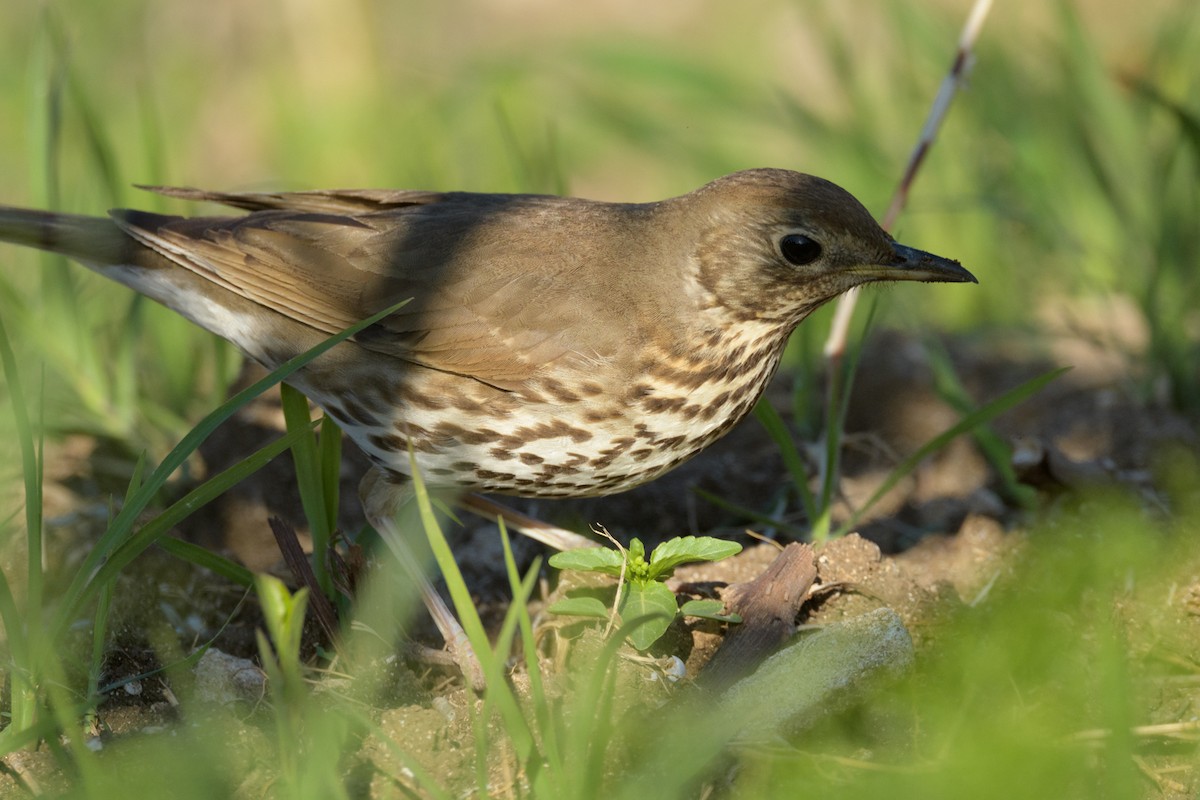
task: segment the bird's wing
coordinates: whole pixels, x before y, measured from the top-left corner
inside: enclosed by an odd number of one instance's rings
[[[338,192],[243,196],[205,194],[208,198],[265,209],[237,218],[179,218],[134,211],[113,211],[114,220],[131,236],[184,267],[237,294],[324,333],[333,334],[397,302],[411,298],[408,305],[354,337],[363,347],[439,370],[468,376],[499,388],[514,389],[564,357],[583,364],[607,357],[607,344],[584,354],[571,347],[580,321],[548,305],[546,297],[561,292],[554,263],[503,249],[504,236],[482,230],[481,222],[503,210],[461,201],[468,196],[421,193]],[[390,204],[389,208],[362,213],[361,206]],[[435,209],[448,197],[460,198]]]
[[[249,211],[272,210],[337,214],[358,214],[439,202],[447,197],[444,193],[428,191],[377,189],[328,190],[293,192],[222,192],[185,187],[174,187],[139,185],[139,188],[165,196],[192,201],[212,202]]]

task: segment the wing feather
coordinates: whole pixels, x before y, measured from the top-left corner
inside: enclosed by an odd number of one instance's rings
[[[570,272],[581,266],[570,254],[570,234],[556,224],[556,210],[565,200],[540,196],[447,194],[374,190],[267,194],[229,194],[186,189],[154,189],[169,196],[218,202],[252,211],[245,216],[184,218],[122,210],[111,215],[127,233],[180,265],[248,299],[324,333],[333,334],[395,302],[412,297],[411,303],[355,337],[362,347],[435,369],[468,376],[499,388],[516,389],[563,358],[593,363],[612,355],[605,332],[591,332],[598,351],[583,355],[570,348],[585,320],[554,307],[570,295]],[[514,219],[527,230],[510,231]],[[505,225],[493,224],[503,212]],[[529,238],[529,229],[545,235]]]

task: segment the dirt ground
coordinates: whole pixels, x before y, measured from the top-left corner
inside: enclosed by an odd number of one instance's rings
[[[1000,439],[1015,444],[1017,475],[1038,491],[1043,505],[1089,486],[1130,487],[1151,508],[1162,501],[1152,479],[1154,460],[1166,444],[1197,449],[1195,422],[1172,411],[1149,390],[1132,357],[1074,327],[1031,340],[1012,334],[946,344],[964,388],[980,404],[1064,362],[1076,367],[991,426]],[[799,622],[825,625],[884,605],[899,614],[918,652],[932,645],[941,609],[975,602],[1008,567],[1030,512],[1013,502],[972,439],[962,436],[903,480],[859,526],[858,533],[817,550],[818,584],[845,587],[806,605]],[[527,513],[571,527],[598,522],[623,541],[636,534],[649,546],[672,536],[695,534],[729,537],[745,543],[744,553],[723,562],[681,568],[674,584],[721,586],[752,581],[775,559],[785,531],[757,528],[758,538],[746,535],[746,523],[692,491],[697,486],[740,506],[771,511],[786,497],[789,478],[776,449],[756,421],[749,420],[701,456],[655,483],[619,496],[583,501],[512,503]],[[264,688],[255,664],[257,613],[243,591],[160,552],[150,552],[123,580],[114,612],[113,644],[104,682],[142,673],[225,627],[213,646],[231,660],[216,666],[214,690],[245,704]],[[956,421],[960,415],[938,396],[922,344],[899,333],[874,334],[859,369],[849,416],[841,507],[851,507],[869,495],[898,460]],[[430,758],[425,765],[452,786],[472,781],[471,729],[461,708],[469,699],[456,675],[438,667],[411,663],[397,666],[397,703],[379,713],[380,726]],[[188,521],[181,535],[237,557],[255,569],[283,570],[265,518],[275,514],[299,524],[303,517],[286,456]],[[47,493],[54,540],[65,563],[73,561],[104,519],[103,445],[77,437],[53,447]],[[455,531],[456,555],[487,622],[501,619],[509,593],[495,524],[469,518]],[[99,709],[101,740],[163,732],[180,718],[169,681],[158,677],[123,688]],[[202,449],[203,471],[213,474],[276,435],[283,422],[275,399],[264,398],[219,430]],[[693,676],[722,641],[720,627],[696,625],[678,651]],[[341,528],[352,532],[362,527],[355,486],[365,462],[346,447]],[[397,788],[379,776],[389,769],[363,769],[360,790],[374,797],[397,796]],[[382,742],[368,741],[361,756],[363,764],[397,766]],[[792,386],[778,379],[768,397],[787,414]],[[516,554],[523,568],[543,549],[537,544],[517,540]],[[437,645],[430,625],[417,621],[409,632],[417,641]],[[39,755],[28,756],[27,774],[39,774]],[[802,514],[791,513],[783,521],[803,528]],[[263,735],[247,725],[248,741]]]

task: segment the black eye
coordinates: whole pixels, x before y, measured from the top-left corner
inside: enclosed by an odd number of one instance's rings
[[[780,241],[780,250],[785,258],[793,265],[800,266],[809,264],[818,259],[822,251],[821,245],[809,237],[798,234],[790,234],[783,237]]]

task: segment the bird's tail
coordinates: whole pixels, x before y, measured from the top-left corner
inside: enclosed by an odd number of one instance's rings
[[[94,268],[117,264],[142,265],[149,251],[123,232],[112,219],[15,208],[0,205],[0,240],[62,254],[87,263]]]
[[[8,242],[61,254],[172,309],[204,328],[231,341],[245,352],[265,363],[271,363],[270,355],[261,352],[245,321],[255,310],[251,302],[216,284],[194,271],[186,269],[130,236],[111,218],[65,214],[0,206],[0,242]]]
[[[132,237],[112,218],[65,214],[0,206],[0,243],[7,242],[61,254],[172,309],[203,328],[233,342],[242,352],[271,367],[323,340],[327,335],[270,310],[210,279],[204,271],[190,269]]]

